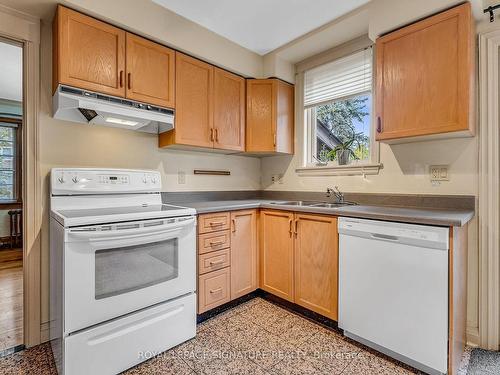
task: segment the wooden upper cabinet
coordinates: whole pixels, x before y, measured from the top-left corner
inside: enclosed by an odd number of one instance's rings
[[[294,130],[294,86],[281,81],[277,79],[249,79],[247,82],[247,110],[246,151],[256,153],[280,153],[293,154]]]
[[[245,210],[243,211],[236,211],[231,213],[231,300],[250,293],[258,288],[258,278],[257,253],[258,249],[257,242],[257,210]]]
[[[175,51],[159,44],[129,33],[126,33],[126,57],[127,65],[126,70],[127,74],[126,79],[126,97],[130,99],[165,107],[173,108],[175,104]]]
[[[453,135],[472,135],[474,131],[473,111],[474,71],[474,35],[469,2],[403,28],[377,39],[376,44],[376,114],[377,140],[390,140],[455,132]]]
[[[178,52],[176,54],[176,111],[175,126],[174,130],[160,134],[159,143],[160,147],[176,144],[212,148],[214,144],[213,117],[213,95],[214,67],[197,59],[191,57]]]
[[[214,104],[214,123],[214,147],[216,148],[229,150],[244,151],[245,147],[245,79],[233,74],[218,68],[214,68],[214,92],[213,96]]]
[[[295,303],[334,320],[338,320],[338,247],[337,218],[329,216],[295,214],[295,225],[296,235],[294,260],[295,258]]]
[[[125,96],[124,74],[125,68],[125,48],[126,32],[120,29],[59,5],[53,25],[53,93],[57,88],[59,83],[116,96]]]
[[[262,210],[260,217],[260,288],[277,296],[292,302],[294,301],[294,242],[292,225],[294,216],[293,213],[282,211]]]

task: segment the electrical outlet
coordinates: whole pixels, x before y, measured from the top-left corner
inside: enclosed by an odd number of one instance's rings
[[[273,175],[272,174],[271,179],[273,183],[283,184],[283,174],[275,174],[277,175]]]
[[[433,181],[449,181],[449,178],[448,165],[433,165],[435,166],[430,166],[430,180]]]
[[[178,171],[178,184],[186,184],[186,172],[184,171]]]

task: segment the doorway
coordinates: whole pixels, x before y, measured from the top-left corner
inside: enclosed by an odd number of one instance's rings
[[[2,68],[0,72],[0,356],[20,350],[24,347],[23,264],[23,240],[22,161],[23,93],[23,45],[7,39],[0,39],[0,54],[2,62]]]

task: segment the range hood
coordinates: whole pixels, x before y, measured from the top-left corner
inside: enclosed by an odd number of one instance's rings
[[[169,109],[146,104],[130,100],[83,90],[63,85],[59,85],[53,97],[53,114],[54,118],[75,122],[86,123],[93,125],[102,125],[159,134],[174,129],[174,111]]]

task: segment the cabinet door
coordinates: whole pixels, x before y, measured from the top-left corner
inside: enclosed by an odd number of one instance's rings
[[[112,26],[59,5],[53,26],[54,43],[54,57],[53,92],[59,83],[121,97],[125,96],[124,74],[125,66],[125,31]]]
[[[296,235],[295,250],[295,303],[334,320],[338,320],[338,243],[337,218],[326,216],[297,214],[294,223]]]
[[[255,210],[247,210],[243,211],[237,211],[231,213],[231,271],[231,300],[249,293],[257,289],[257,214]]]
[[[212,100],[214,67],[201,61],[177,52],[176,55],[176,103],[175,134],[175,143],[184,145],[206,147],[212,148],[214,139],[213,130],[213,105]]]
[[[472,25],[469,2],[406,27],[377,39],[376,46],[377,89],[376,101],[377,140],[385,140],[468,130],[472,95],[473,59],[472,49],[473,43]]]
[[[129,33],[126,33],[126,40],[127,83],[126,96],[127,98],[161,106],[173,108],[175,104],[174,96],[175,68],[175,51],[161,45]]]
[[[278,80],[277,85],[277,107],[276,132],[276,151],[281,153],[294,154],[294,86]]]
[[[244,151],[245,147],[245,79],[218,68],[214,68],[214,135],[215,139],[214,146],[216,148],[230,150]]]
[[[272,79],[251,79],[247,81],[247,109],[246,152],[274,152],[276,148],[276,101],[277,97],[276,88],[276,81]]]
[[[293,259],[294,255],[293,250],[294,243],[292,227],[293,221],[293,214],[289,212],[265,210],[261,211],[260,224],[261,228],[260,259],[260,275],[261,289],[287,300],[293,302],[294,297],[293,268],[294,270]]]

